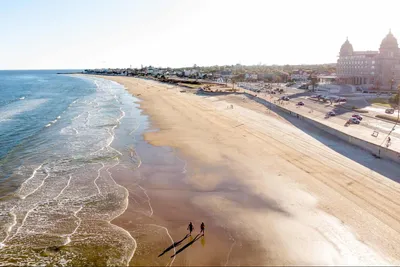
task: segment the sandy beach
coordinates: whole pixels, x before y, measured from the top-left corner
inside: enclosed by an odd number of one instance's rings
[[[303,265],[307,264],[320,265],[387,265],[400,263],[400,185],[390,179],[400,176],[399,166],[389,162],[376,159],[365,152],[299,122],[294,122],[270,111],[242,95],[233,95],[217,97],[205,97],[182,92],[175,86],[129,77],[110,77],[105,77],[124,85],[127,90],[141,100],[140,107],[151,119],[151,130],[143,136],[150,145],[146,157],[152,159],[152,165],[144,163],[134,174],[143,177],[139,184],[142,189],[139,193],[131,183],[129,172],[116,174],[116,181],[127,188],[131,196],[138,195],[143,201],[139,203],[130,198],[128,209],[111,223],[125,228],[135,239],[138,244],[130,265]],[[207,225],[205,237],[195,239],[202,221]],[[192,238],[186,237],[188,221],[194,222],[195,232]],[[162,252],[172,244],[181,241],[177,245],[159,257]],[[143,212],[138,212],[138,206],[143,208]],[[170,258],[176,251],[178,256]],[[169,165],[172,161],[181,163]]]

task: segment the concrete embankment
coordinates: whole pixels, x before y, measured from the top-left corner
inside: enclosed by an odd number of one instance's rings
[[[400,163],[400,153],[390,149],[378,145],[359,138],[355,136],[348,134],[319,122],[311,118],[302,115],[288,109],[283,106],[275,104],[264,99],[250,94],[246,92],[244,94],[248,97],[252,98],[255,101],[275,111],[285,113],[304,121],[316,127],[317,128],[333,135],[340,139],[371,153],[375,156],[381,158],[391,160],[397,163]]]

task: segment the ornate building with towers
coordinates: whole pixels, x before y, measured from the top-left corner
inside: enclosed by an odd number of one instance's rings
[[[372,89],[384,91],[388,91],[397,90],[397,87],[400,83],[400,51],[397,40],[390,31],[382,41],[379,50],[380,51],[354,51],[351,43],[347,39],[341,47],[337,64],[337,70],[336,72],[339,83],[357,85],[364,89]]]

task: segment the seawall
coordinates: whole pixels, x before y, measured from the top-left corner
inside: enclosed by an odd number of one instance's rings
[[[306,122],[310,124],[319,129],[331,134],[344,141],[350,144],[358,147],[364,150],[369,152],[376,157],[393,161],[400,164],[400,153],[390,149],[378,145],[356,137],[348,134],[319,122],[310,118],[304,116],[279,105],[277,105],[264,99],[257,97],[246,92],[243,93],[247,96],[251,98],[255,101],[275,111],[282,112],[290,115]]]

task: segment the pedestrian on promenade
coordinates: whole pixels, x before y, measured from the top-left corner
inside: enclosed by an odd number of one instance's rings
[[[194,230],[194,227],[191,221],[188,226],[187,230],[189,230],[189,235],[191,236],[192,231]]]
[[[203,236],[205,235],[204,230],[205,230],[205,226],[204,222],[202,222],[200,228],[201,228],[200,235],[202,232]]]
[[[389,137],[388,136],[387,141],[386,147],[389,147],[391,143],[391,138]]]

